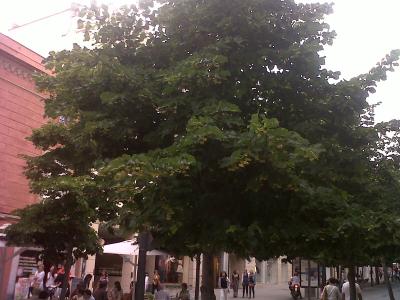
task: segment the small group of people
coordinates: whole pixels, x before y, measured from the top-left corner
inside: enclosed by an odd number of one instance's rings
[[[255,297],[255,293],[256,277],[254,271],[247,272],[249,271],[245,270],[243,273],[242,278],[242,282],[243,292],[242,297],[244,298],[245,296],[250,298],[253,296],[254,299]]]
[[[236,269],[231,274],[231,280],[225,271],[221,272],[219,279],[219,286],[221,289],[221,293],[220,300],[227,300],[231,288],[233,291],[233,297],[236,298],[238,297],[238,293],[240,281],[240,276]],[[241,283],[242,283],[243,292],[242,297],[255,298],[255,290],[256,280],[255,273],[252,271],[248,272],[246,269],[242,275]]]
[[[109,281],[108,274],[103,271],[97,283],[97,288],[95,288],[93,293],[89,288],[93,275],[87,274],[82,280],[78,282],[75,289],[71,291],[71,273],[68,277],[66,289],[66,298],[73,300],[123,300],[123,293],[120,282],[116,281],[112,289],[108,289]],[[52,266],[46,274],[43,264],[38,264],[38,268],[34,275],[29,289],[28,298],[32,296],[38,299],[59,299],[61,294],[62,284],[66,276],[64,268],[62,265]]]
[[[145,292],[154,294],[155,300],[170,300],[170,296],[161,283],[161,280],[160,275],[157,269],[154,271],[151,283],[150,282],[149,274],[147,272],[145,275]],[[177,293],[176,298],[178,300],[190,300],[190,295],[187,284],[182,282],[181,286],[181,290]]]
[[[123,298],[123,291],[121,285],[119,281],[114,282],[114,286],[110,291],[108,288],[108,281],[103,280],[99,280],[98,285],[98,286],[93,293],[93,299],[96,300],[122,300]],[[72,300],[84,300],[81,298],[77,297],[76,299],[72,298]],[[84,292],[82,289],[81,293]]]
[[[46,295],[51,298],[54,296],[55,298],[59,297],[62,288],[62,284],[66,275],[65,274],[64,266],[60,264],[57,267],[53,265],[47,273],[45,272],[44,265],[40,263],[32,279],[28,294],[29,299],[32,295],[39,296],[39,299],[46,299],[45,296]],[[69,281],[68,283],[67,289],[69,294]]]
[[[350,300],[350,284],[347,280],[340,289],[340,283],[338,279],[331,277],[327,282],[325,286],[322,291],[320,299],[323,300]],[[289,282],[289,288],[292,289],[296,285],[301,285],[300,277],[297,271],[295,271]],[[358,283],[355,283],[357,299],[362,300],[362,294],[361,289]],[[300,300],[302,297],[301,292],[300,294]]]
[[[120,281],[115,281],[112,288],[110,290],[109,287],[109,278],[107,272],[103,271],[102,271],[99,279],[97,283],[97,288],[94,289],[93,296],[94,300],[123,300],[123,292]],[[79,298],[75,300],[81,300]]]
[[[342,287],[340,292],[339,280],[336,280],[338,279],[331,277],[328,281],[321,294],[321,300],[350,300],[350,285],[349,281],[346,281],[342,286]],[[358,283],[355,283],[356,291],[356,296],[358,300],[362,300],[362,292],[360,287]]]

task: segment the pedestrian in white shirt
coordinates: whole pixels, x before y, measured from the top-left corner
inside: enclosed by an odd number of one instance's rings
[[[46,287],[49,288],[51,288],[55,286],[55,279],[57,275],[57,269],[56,271],[55,266],[53,266],[50,268],[50,272],[49,270],[46,283]]]
[[[328,283],[324,288],[321,296],[321,300],[341,300],[342,297],[338,288],[336,285],[337,284],[337,280],[334,278],[329,278]]]
[[[44,276],[45,278],[44,266],[40,264],[39,266],[38,264],[38,269],[35,274],[33,280],[33,285],[34,293],[37,294],[41,291],[45,290],[44,289]]]
[[[349,281],[348,281],[344,283],[342,287],[342,300],[350,300],[350,286]],[[356,292],[357,298],[358,300],[362,300],[362,292],[360,287],[359,284],[355,283],[356,288]]]

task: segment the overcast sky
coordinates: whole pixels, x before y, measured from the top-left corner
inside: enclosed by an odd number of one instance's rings
[[[394,49],[400,48],[400,0],[334,0],[334,13],[327,18],[328,22],[338,35],[333,46],[327,48],[324,52],[327,58],[327,67],[333,70],[342,71],[342,77],[347,78],[366,72],[387,53]],[[91,0],[79,0],[75,1],[67,0],[1,0],[0,5],[0,32],[7,35],[42,55],[46,56],[49,51],[70,48],[73,42],[79,42],[78,37],[75,33],[75,21],[72,17],[72,13],[68,11],[42,21],[9,31],[14,24],[22,25],[30,21],[62,11],[71,7],[71,3],[90,4]],[[387,81],[379,85],[378,92],[371,97],[371,102],[382,101],[381,106],[376,110],[378,121],[400,118],[400,104],[398,98],[400,94],[400,69],[395,73],[391,73]],[[136,0],[98,0],[97,3],[104,3],[116,7],[126,3],[132,3]],[[312,0],[302,0],[302,2],[319,2]]]

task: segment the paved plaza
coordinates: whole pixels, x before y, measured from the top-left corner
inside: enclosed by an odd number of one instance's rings
[[[257,285],[256,288],[256,295],[255,299],[281,300],[292,300],[287,285]],[[363,288],[363,300],[389,300],[388,294],[385,286],[383,284],[375,287],[367,287]],[[398,284],[393,286],[395,298],[400,300],[400,285]],[[229,294],[228,299],[243,299],[241,296],[241,290],[239,290],[239,298],[233,298],[232,293]],[[217,297],[217,300],[220,300],[220,291],[216,289],[215,293]],[[303,299],[307,299],[305,296]]]

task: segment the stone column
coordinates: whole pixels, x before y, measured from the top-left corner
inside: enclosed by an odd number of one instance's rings
[[[193,261],[190,261],[191,263],[189,267],[187,267],[184,264],[184,269],[188,268],[187,269],[189,270],[189,276],[188,285],[189,283],[193,286],[193,290],[195,288],[196,278],[196,269],[197,255],[194,259],[193,257]],[[202,265],[200,262],[200,270],[199,277],[200,285],[201,287]],[[200,261],[201,261],[201,257],[200,256]]]
[[[288,276],[287,280],[289,281],[291,279],[293,271],[293,264],[289,264],[288,262],[287,266],[288,264]]]
[[[83,274],[81,275],[85,276],[88,274],[92,274],[93,276],[89,286],[89,289],[93,290],[94,278],[95,280],[94,276],[96,255],[89,255],[86,261],[84,269],[82,271]],[[92,227],[97,233],[99,228],[99,223],[94,223],[93,225],[92,223]]]
[[[278,261],[277,259],[273,259],[272,261],[271,259],[271,283],[276,284],[278,284],[279,280],[278,273]]]
[[[229,275],[229,254],[225,252],[223,252],[222,257],[222,271],[224,271],[228,273]]]
[[[9,275],[9,279],[7,289],[7,300],[13,300],[14,298],[15,284],[18,268],[19,260],[20,255],[16,253],[21,249],[16,247],[14,249],[14,255],[11,260],[11,267]]]
[[[183,271],[182,282],[186,283],[189,285],[194,285],[193,278],[193,263],[189,256],[184,256],[182,260],[183,264]]]
[[[124,255],[123,258],[122,270],[121,275],[121,286],[123,291],[129,291],[130,289],[130,283],[133,279],[132,276],[135,262],[134,260],[134,256],[128,255]]]
[[[281,258],[280,256],[277,260],[277,283],[279,284],[281,282],[282,274],[282,265]]]
[[[261,283],[264,283],[265,285],[266,281],[266,271],[267,265],[266,261],[262,261],[261,264],[261,269],[260,267],[261,271],[260,273],[261,277]]]
[[[152,281],[155,269],[155,260],[156,256],[151,255],[150,257],[150,255],[146,257],[146,271],[149,275],[149,279],[151,283]]]

